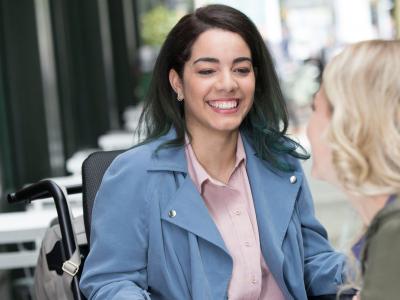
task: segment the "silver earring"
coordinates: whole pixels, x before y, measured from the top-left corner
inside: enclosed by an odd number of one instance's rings
[[[184,100],[184,98],[179,92],[177,95],[177,100],[180,102]]]

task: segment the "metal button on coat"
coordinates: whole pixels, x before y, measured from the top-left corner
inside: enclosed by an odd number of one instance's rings
[[[295,177],[294,175],[290,177],[290,183],[294,184],[295,182],[296,184],[297,180],[296,175]]]
[[[174,218],[176,215],[176,211],[174,210],[170,210],[168,214],[170,218]]]

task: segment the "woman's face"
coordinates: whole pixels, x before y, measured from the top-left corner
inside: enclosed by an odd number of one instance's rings
[[[175,91],[181,94],[184,99],[184,109],[187,128],[192,135],[201,134],[202,136],[219,133],[229,133],[237,130],[252,106],[255,87],[255,76],[252,63],[251,51],[246,43],[238,34],[218,29],[211,29],[202,33],[195,42],[192,47],[190,59],[184,64],[183,78],[181,79],[173,69],[170,73],[170,81]]]
[[[313,99],[312,114],[310,118],[307,130],[307,135],[311,145],[312,151],[312,176],[319,179],[336,184],[336,178],[334,168],[332,162],[332,152],[326,139],[326,133],[331,120],[331,109],[322,86]]]

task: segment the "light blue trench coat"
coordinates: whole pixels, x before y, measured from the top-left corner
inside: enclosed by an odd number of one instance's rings
[[[157,141],[131,149],[118,157],[105,174],[94,205],[91,235],[91,249],[86,261],[80,283],[81,289],[88,299],[141,299],[186,300],[227,299],[227,292],[232,270],[232,260],[213,220],[188,174],[184,147],[161,150],[157,156],[152,155],[159,144],[172,137],[176,134],[172,131]],[[327,240],[326,231],[315,218],[311,195],[301,168],[296,160],[292,160],[297,170],[290,173],[273,172],[264,161],[258,158],[248,139],[242,134],[247,158],[247,170],[256,212],[262,252],[268,266],[286,299],[307,299],[307,295],[334,294],[343,280],[344,256],[332,250]]]

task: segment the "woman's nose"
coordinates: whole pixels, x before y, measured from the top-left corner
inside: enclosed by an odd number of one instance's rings
[[[237,89],[238,85],[236,80],[231,72],[226,71],[221,73],[219,78],[218,79],[217,85],[216,85],[218,90],[222,90],[226,92],[231,92]]]

